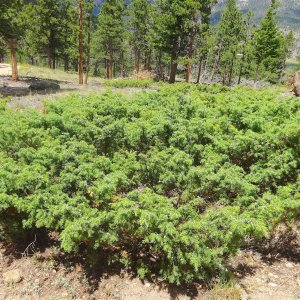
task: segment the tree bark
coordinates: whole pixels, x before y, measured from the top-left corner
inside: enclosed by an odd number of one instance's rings
[[[202,57],[199,62],[199,66],[197,78],[197,82],[199,85],[200,81],[200,80],[202,72]]]
[[[229,76],[228,85],[231,86],[233,73],[234,64],[234,60],[236,55],[235,53],[235,51],[231,60],[230,70],[229,72]]]
[[[90,68],[90,52],[91,36],[90,29],[88,33],[88,43],[87,56],[86,65],[86,69],[85,84],[88,84],[88,80]]]
[[[162,51],[160,48],[157,58],[157,76],[159,80],[163,79],[164,80],[163,76],[162,61]]]
[[[190,77],[192,70],[192,60],[194,52],[195,34],[195,30],[193,29],[190,35],[190,39],[188,49],[188,62],[186,66],[186,73],[185,78],[186,82],[188,82],[190,81]]]
[[[137,73],[140,72],[140,58],[141,54],[140,50],[136,48],[135,53],[135,70]]]
[[[176,79],[177,70],[178,64],[177,59],[177,55],[174,53],[173,52],[171,59],[170,70],[170,74],[169,83],[175,83]]]
[[[52,54],[52,69],[55,69],[56,67],[56,60],[55,49]]]
[[[112,55],[110,55],[108,60],[107,63],[107,79],[112,79],[113,77],[113,67],[114,63]]]
[[[66,56],[64,59],[64,70],[65,72],[69,71],[69,57]]]
[[[12,75],[12,79],[13,81],[17,81],[19,80],[18,73],[17,65],[16,52],[16,40],[14,39],[9,39],[8,44],[9,44],[10,52],[11,61]]]
[[[51,70],[52,66],[52,55],[51,46],[49,42],[48,47],[48,51],[47,56],[48,62],[48,66]]]
[[[254,82],[254,86],[257,87],[257,83],[259,76],[259,66],[260,66],[258,62],[256,66],[255,77]]]
[[[83,0],[79,0],[79,56],[78,61],[79,79],[79,84],[83,84]]]
[[[124,51],[121,51],[120,64],[120,73],[121,77],[124,77],[125,70],[124,55]]]
[[[215,74],[217,71],[219,67],[220,60],[221,54],[221,49],[219,49],[218,52],[217,56],[215,60],[215,63],[214,63],[210,79],[211,83],[213,81]]]
[[[145,65],[145,69],[149,71],[151,71],[151,64],[152,52],[150,49],[148,52],[147,50]]]

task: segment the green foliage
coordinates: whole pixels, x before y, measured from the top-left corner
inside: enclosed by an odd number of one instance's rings
[[[256,64],[256,76],[257,80],[259,75],[265,78],[272,82],[276,82],[278,81],[285,64],[286,44],[285,38],[278,28],[276,19],[277,13],[278,3],[276,0],[272,0],[271,6],[268,10],[266,15],[262,21],[261,26],[255,31],[253,40],[254,48],[253,54]]]
[[[243,17],[237,6],[236,0],[228,0],[222,15],[220,23],[218,24],[215,44],[214,47],[216,48],[217,54],[219,58],[220,68],[220,72],[223,78],[223,83],[225,84],[231,85],[232,79],[235,77],[236,73],[235,67],[238,61],[237,56],[242,50],[242,43],[241,43],[244,39],[245,34],[245,30],[243,22]]]
[[[76,0],[38,0],[25,6],[24,5],[23,20],[23,25],[26,29],[26,32],[23,43],[23,51],[24,51],[33,58],[39,54],[47,55],[49,67],[55,67],[55,61],[58,57],[64,59],[77,58],[77,40],[78,32],[77,15]]]
[[[114,249],[113,254],[126,265],[136,269],[140,276],[144,277],[154,270],[158,270],[162,278],[178,284],[199,279],[207,279],[222,273],[227,258],[234,255],[247,239],[264,237],[280,222],[292,219],[300,215],[300,156],[299,101],[291,97],[278,99],[275,92],[238,88],[232,90],[221,86],[203,86],[183,84],[161,86],[160,91],[144,92],[132,97],[118,95],[108,92],[99,96],[70,96],[55,102],[48,102],[44,116],[32,111],[21,112],[8,110],[0,112],[0,227],[6,229],[12,220],[22,221],[25,228],[40,227],[58,231],[60,235],[61,246],[67,251],[78,251],[82,245],[93,248]]]
[[[124,1],[120,0],[107,0],[102,4],[98,20],[98,27],[95,33],[94,41],[93,46],[93,56],[96,58],[104,58],[106,62],[107,72],[107,78],[110,79],[112,78],[113,66],[114,62],[120,58],[123,49],[126,31],[125,30],[125,10]]]
[[[154,84],[154,81],[152,80],[145,79],[141,80],[135,79],[116,79],[112,80],[105,80],[104,83],[106,86],[118,88],[135,87],[143,88],[147,88]]]

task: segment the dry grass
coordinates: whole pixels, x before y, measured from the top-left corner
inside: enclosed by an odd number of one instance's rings
[[[219,284],[221,285],[217,285],[205,295],[204,300],[223,300],[227,299],[234,300],[241,300],[242,298],[242,293],[241,289],[235,286],[231,285],[225,285]]]
[[[145,70],[138,72],[134,72],[131,77],[134,79],[139,80],[152,80],[154,78],[154,74],[149,71]]]

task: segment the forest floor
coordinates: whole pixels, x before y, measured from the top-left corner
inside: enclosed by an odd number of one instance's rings
[[[136,276],[118,266],[108,266],[105,259],[100,260],[91,270],[84,257],[71,256],[61,252],[55,239],[46,244],[38,238],[30,253],[24,252],[28,244],[8,244],[0,241],[0,300],[22,300],[41,299],[57,300],[80,299],[123,300],[185,300],[189,299],[218,300],[228,299],[277,300],[293,300],[300,299],[300,232],[299,227],[278,232],[271,241],[259,247],[250,246],[242,251],[227,265],[232,271],[232,278],[228,284],[217,283],[211,290],[206,286],[198,284],[180,288],[166,284],[157,280],[153,282],[141,281]],[[0,94],[11,97],[7,107],[22,109],[30,107],[43,110],[43,100],[47,99],[51,100],[73,92],[83,94],[100,93],[108,89],[99,78],[90,78],[89,85],[80,86],[77,82],[77,75],[56,70],[47,71],[46,69],[27,66],[21,66],[19,70],[22,81],[14,83],[9,78],[9,66],[1,64],[0,69]],[[45,81],[59,85],[61,89],[43,91],[36,93],[30,92],[29,86],[37,82],[41,83]],[[142,90],[141,88],[115,89],[121,93],[130,94]]]
[[[102,255],[92,269],[84,257],[67,255],[59,250],[57,242],[47,243],[37,238],[35,245],[29,252],[25,253],[26,244],[10,245],[0,242],[0,300],[31,300],[40,299],[47,300],[90,299],[113,300],[186,300],[190,299],[201,300],[221,300],[225,299],[236,300],[240,299],[265,300],[293,300],[300,299],[300,233],[299,228],[292,231],[288,230],[283,231],[269,242],[259,247],[250,247],[241,251],[228,265],[232,273],[232,278],[229,284],[218,283],[211,289],[200,284],[195,284],[180,288],[166,284],[157,280],[151,282],[139,280],[136,275],[128,272],[117,265],[108,265]]]
[[[87,95],[93,93],[102,93],[108,89],[100,78],[90,77],[88,81],[88,85],[80,85],[78,82],[78,75],[72,72],[64,72],[61,70],[53,70],[27,65],[21,65],[19,68],[19,74],[20,80],[16,82],[11,81],[10,77],[11,71],[10,65],[6,64],[0,64],[0,96],[12,98],[11,99],[8,104],[9,108],[25,109],[26,108],[35,108],[39,110],[43,110],[43,100],[53,100],[71,93],[78,93],[82,95]],[[124,88],[120,89],[114,88],[110,88],[114,91],[128,95],[144,90],[143,88]],[[49,88],[32,91],[30,89],[31,85],[49,86]],[[59,86],[58,90],[55,86]]]

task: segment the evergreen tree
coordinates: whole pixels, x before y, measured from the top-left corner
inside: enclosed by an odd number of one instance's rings
[[[207,45],[206,35],[209,29],[210,25],[210,18],[212,7],[216,2],[215,0],[205,0],[194,6],[194,11],[192,11],[192,18],[191,27],[189,31],[187,51],[187,57],[186,74],[185,78],[187,83],[188,81],[189,83],[192,70],[192,65],[195,59],[194,56],[196,44],[199,46],[201,53],[202,58],[200,59],[203,61],[205,56],[202,56],[207,53],[205,49]],[[198,73],[198,78],[200,78],[199,71]]]
[[[245,32],[243,21],[243,17],[237,6],[236,0],[228,0],[226,4],[225,8],[222,14],[220,23],[218,25],[216,33],[215,46],[216,51],[214,63],[212,69],[211,80],[214,76],[219,70],[222,76],[223,84],[231,85],[233,78],[235,74],[235,64],[237,59],[237,55],[241,49],[241,42],[244,38]]]
[[[12,71],[12,80],[16,82],[19,78],[18,79],[17,59],[16,55],[17,41],[21,34],[22,29],[20,25],[20,20],[18,17],[18,13],[22,4],[22,0],[12,0],[8,1],[0,1],[0,12],[1,10],[0,19],[0,38],[8,44],[10,51],[10,56]]]
[[[27,19],[30,20],[28,26],[26,33],[26,42],[32,50],[31,53],[46,54],[47,58],[47,63],[50,68],[55,68],[58,57],[64,59],[65,63],[65,69],[68,69],[69,59],[77,57],[76,44],[78,32],[78,17],[74,0],[37,0],[27,6]]]
[[[141,60],[144,54],[145,60],[147,62],[147,52],[149,55],[149,46],[148,35],[150,23],[151,8],[151,4],[146,0],[132,0],[130,7],[130,19],[129,23],[131,32],[131,41],[133,46],[134,54],[134,59],[135,71],[139,73],[141,65]]]
[[[285,42],[283,34],[280,31],[277,25],[276,17],[277,15],[278,2],[276,0],[272,0],[271,6],[268,10],[266,15],[263,19],[261,24],[254,34],[253,42],[253,46],[254,50],[253,53],[255,61],[256,67],[255,76],[255,80],[257,80],[261,77],[265,78],[272,82],[276,82],[280,77],[280,75],[284,67],[285,53]]]
[[[3,37],[0,36],[0,63],[4,63],[4,59],[6,52],[6,47],[5,42],[3,38]]]
[[[79,39],[78,60],[79,78],[79,84],[83,84],[83,58],[84,46],[83,41],[84,43],[83,30],[83,15],[84,13],[83,0],[78,0],[78,6],[79,24],[79,28],[78,41]]]
[[[198,16],[199,13],[201,18],[201,8],[205,7],[204,2],[199,0],[161,0],[156,3],[155,18],[153,32],[153,38],[156,48],[160,49],[170,55],[171,62],[170,67],[170,77],[169,82],[174,84],[177,71],[178,63],[179,58],[184,56],[188,57],[188,64],[190,64],[192,57],[194,53],[195,37],[197,33],[199,19]],[[211,4],[215,1],[205,1],[205,3]]]
[[[109,80],[113,78],[113,73],[114,63],[118,60],[120,60],[120,50],[124,41],[125,33],[125,24],[124,11],[125,9],[123,0],[108,0],[102,5],[98,20],[98,27],[95,36],[93,48],[95,55],[99,57],[104,56],[105,60],[106,68],[106,76]]]
[[[84,45],[85,45],[84,49],[84,53],[86,58],[85,63],[85,69],[86,73],[85,78],[85,84],[87,84],[90,70],[91,50],[91,48],[92,40],[96,23],[96,16],[94,15],[94,11],[95,5],[93,0],[86,0],[85,3],[85,7],[84,14],[85,12],[84,23]]]

